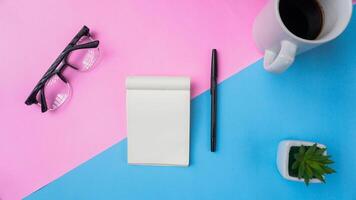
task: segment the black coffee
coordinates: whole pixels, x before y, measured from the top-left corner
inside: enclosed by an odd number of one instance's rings
[[[321,31],[323,26],[323,12],[322,8],[317,0],[280,0],[279,9],[282,21],[289,31],[299,37],[310,40],[313,40],[317,38]]]

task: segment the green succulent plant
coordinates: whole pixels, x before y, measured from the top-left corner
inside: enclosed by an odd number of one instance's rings
[[[323,175],[335,173],[336,171],[328,166],[330,164],[335,163],[330,159],[331,155],[325,155],[326,148],[321,148],[317,147],[317,144],[310,146],[301,146],[297,148],[299,149],[294,155],[294,161],[292,164],[291,169],[294,173],[299,179],[303,178],[306,185],[309,185],[310,180],[315,178],[325,183],[325,176]]]

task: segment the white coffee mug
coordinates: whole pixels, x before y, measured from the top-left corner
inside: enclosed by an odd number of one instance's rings
[[[319,35],[315,40],[308,40],[297,36],[288,30],[282,21],[279,10],[279,5],[281,0],[270,0],[260,13],[255,20],[253,30],[253,35],[258,48],[264,52],[264,68],[268,71],[278,73],[285,71],[294,61],[296,55],[324,43],[334,39],[344,31],[350,20],[352,12],[352,0],[318,0],[323,13],[323,26]]]

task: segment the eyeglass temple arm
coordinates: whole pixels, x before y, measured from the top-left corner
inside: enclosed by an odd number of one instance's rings
[[[44,85],[47,80],[52,76],[53,72],[61,62],[61,61],[63,58],[63,56],[61,56],[57,58],[55,62],[51,65],[50,69],[46,72],[37,84],[27,99],[26,98],[25,104],[30,105],[34,103],[37,103],[36,97],[38,92],[39,92]]]
[[[40,99],[41,103],[41,112],[43,113],[47,111],[48,109],[48,108],[45,96],[44,88],[42,88],[40,93],[41,97]]]
[[[90,42],[84,44],[76,45],[70,48],[67,53],[69,53],[75,50],[84,49],[91,48],[95,48],[99,46],[99,41],[97,40]]]
[[[63,52],[67,50],[69,48],[75,45],[76,45],[76,44],[80,39],[81,37],[85,35],[88,36],[89,36],[89,33],[90,31],[88,27],[84,25],[81,29],[74,37],[71,41],[63,51]]]
[[[39,91],[50,77],[54,71],[58,66],[63,59],[65,58],[64,53],[65,52],[72,47],[79,41],[81,37],[85,35],[89,35],[89,29],[87,26],[83,26],[81,29],[75,36],[62,52],[61,54],[50,67],[46,72],[41,79],[36,85],[27,99],[26,98],[25,104],[30,105],[34,103],[37,103],[36,96]]]

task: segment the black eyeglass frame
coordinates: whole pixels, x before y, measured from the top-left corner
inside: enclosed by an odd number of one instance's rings
[[[34,88],[29,96],[24,103],[27,105],[37,104],[39,103],[37,99],[38,92],[40,92],[40,99],[41,109],[42,113],[47,112],[48,108],[46,101],[44,89],[46,83],[52,76],[57,75],[63,82],[68,83],[68,82],[65,78],[62,73],[64,69],[68,66],[76,70],[79,70],[74,66],[67,62],[68,56],[71,52],[80,49],[97,48],[99,45],[99,41],[97,40],[83,44],[77,45],[77,42],[84,36],[90,37],[90,31],[87,26],[83,26],[79,32],[75,36],[56,59],[39,81]],[[64,63],[61,65],[59,64]]]

